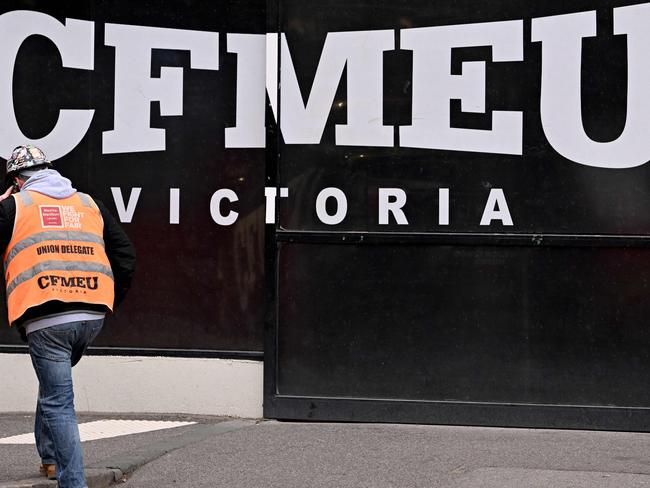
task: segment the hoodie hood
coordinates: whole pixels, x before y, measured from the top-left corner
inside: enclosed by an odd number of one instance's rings
[[[38,192],[50,197],[60,199],[67,198],[75,193],[76,189],[72,187],[71,181],[63,176],[57,171],[53,169],[45,169],[38,172],[29,178],[22,187],[21,190],[28,190]]]

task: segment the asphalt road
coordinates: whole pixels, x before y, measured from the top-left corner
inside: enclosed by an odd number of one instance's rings
[[[172,452],[138,469],[123,486],[130,488],[186,487],[319,488],[457,487],[462,488],[622,488],[650,487],[650,434],[427,426],[347,424],[264,423],[220,435]]]
[[[234,422],[215,417],[152,415],[107,415],[80,415],[80,422],[105,418],[195,421],[197,425],[87,442],[83,443],[86,466],[109,467],[140,466],[137,459],[145,459],[146,464],[129,475],[124,488],[180,487],[205,488],[305,488],[386,488],[390,487],[467,488],[650,488],[650,434],[630,433],[435,426],[367,424],[337,424],[264,421]],[[0,445],[0,483],[37,476],[39,460],[33,445]],[[32,415],[0,414],[0,433],[6,436],[30,432],[33,420]]]

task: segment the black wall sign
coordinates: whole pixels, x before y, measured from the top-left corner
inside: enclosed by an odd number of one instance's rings
[[[647,430],[650,402],[644,387],[648,372],[648,244],[650,240],[650,97],[646,95],[650,73],[650,3],[594,0],[553,4],[517,1],[362,2],[326,1],[128,2],[99,0],[71,6],[49,2],[4,2],[0,14],[0,152],[29,140],[41,146],[78,188],[97,196],[115,210],[138,249],[139,267],[129,299],[110,321],[98,344],[110,351],[259,357],[265,340],[265,415],[280,418],[460,423]],[[3,351],[19,343],[13,330],[0,330]],[[262,337],[266,310],[270,311],[266,336]]]
[[[650,3],[635,2],[578,1],[555,4],[517,1],[363,2],[324,1],[316,4],[286,0],[278,1],[280,130],[276,178],[291,193],[281,201],[277,230],[275,323],[267,347],[265,414],[270,417],[327,420],[389,421],[647,430],[650,404],[646,391],[649,337],[644,326],[648,314],[650,218],[650,147],[646,141],[650,122],[645,93],[650,67],[644,52],[649,46]]]
[[[280,30],[286,34],[286,51],[281,50],[281,63],[286,69],[280,94],[284,144],[279,158],[281,182],[292,194],[283,201],[281,227],[291,230],[331,230],[429,232],[488,232],[638,235],[650,234],[649,146],[643,133],[650,125],[650,116],[641,112],[646,103],[643,77],[649,68],[640,48],[648,41],[641,22],[650,16],[648,4],[626,6],[626,2],[571,2],[555,7],[536,2],[439,2],[417,2],[371,3],[323,2],[317,7],[297,1],[281,1]],[[324,223],[315,210],[319,193],[330,186],[339,189],[347,202],[347,215],[335,224]],[[380,212],[381,202],[401,199],[397,213]],[[335,196],[326,200],[330,216],[336,212]]]
[[[238,44],[248,38],[262,39],[262,60],[265,28],[264,1],[184,2],[156,1],[137,2],[96,0],[91,2],[3,1],[0,16],[3,120],[0,124],[0,154],[7,156],[13,147],[31,138],[56,160],[54,165],[80,189],[98,197],[119,215],[138,252],[138,267],[130,296],[108,323],[95,345],[145,352],[151,348],[173,353],[261,356],[264,306],[264,143],[255,148],[233,143],[226,147],[227,129],[237,125]],[[4,326],[0,330],[0,343],[10,345],[21,343],[16,333]],[[237,202],[215,200],[214,193],[225,188],[237,194]],[[237,220],[229,225],[214,221],[220,213],[238,212]],[[62,110],[68,111],[66,126]]]

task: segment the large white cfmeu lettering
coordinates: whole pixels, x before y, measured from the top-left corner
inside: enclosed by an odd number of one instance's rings
[[[50,159],[58,159],[73,150],[84,137],[90,126],[95,110],[60,110],[59,117],[55,126],[48,135],[40,139],[30,139],[23,134],[16,119],[13,98],[13,73],[19,48],[27,38],[33,35],[41,35],[47,37],[59,50],[63,67],[88,70],[94,70],[94,22],[69,19],[63,24],[53,17],[39,12],[18,10],[0,15],[0,115],[0,154],[6,155],[14,146],[25,142],[32,143],[43,148]]]
[[[400,128],[400,146],[408,147],[521,155],[522,151],[522,113],[514,111],[493,111],[492,116],[492,130],[479,130],[450,127],[450,100],[459,98],[463,112],[485,113],[486,86],[485,61],[463,62],[461,75],[452,75],[450,71],[452,59],[452,48],[479,46],[492,46],[493,61],[523,61],[523,21],[509,21],[488,23],[407,29],[401,31],[401,48],[413,51],[413,70],[412,125]]]
[[[542,72],[541,115],[543,129],[549,142],[557,152],[572,161],[589,166],[608,168],[628,168],[641,165],[650,160],[650,72],[650,30],[647,25],[650,20],[650,3],[614,8],[614,35],[625,35],[627,39],[628,79],[626,123],[623,131],[616,140],[609,142],[596,142],[589,138],[583,128],[581,108],[581,52],[583,39],[596,36],[596,11],[532,19],[532,40],[542,42]]]
[[[596,36],[596,11],[590,11],[531,19],[531,39],[524,39],[524,20],[412,28],[399,30],[399,46],[393,30],[374,30],[327,33],[314,76],[309,80],[299,80],[296,67],[304,60],[295,57],[285,34],[225,34],[226,52],[237,58],[235,126],[225,128],[225,148],[264,148],[266,94],[286,144],[319,144],[343,77],[348,90],[345,97],[346,123],[335,126],[334,144],[344,146],[394,147],[395,127],[383,124],[383,61],[385,53],[399,49],[413,52],[412,123],[399,127],[399,146],[404,147],[514,155],[522,155],[523,121],[521,110],[487,110],[487,63],[524,62],[524,42],[540,43],[542,52],[540,112],[540,123],[551,147],[568,160],[592,167],[622,169],[641,165],[650,160],[650,57],[650,3],[613,8],[613,33],[627,38],[627,89],[626,124],[618,138],[608,142],[593,141],[585,131],[582,118],[581,73],[583,39]],[[183,68],[162,66],[159,76],[151,76],[152,49],[182,50],[190,53],[190,69],[219,71],[219,33],[212,32],[108,23],[105,27],[104,43],[115,48],[114,128],[103,133],[104,154],[166,150],[166,129],[151,127],[151,102],[159,102],[161,117],[183,115]],[[53,160],[69,153],[83,138],[91,125],[94,110],[61,109],[58,121],[48,135],[36,141],[25,137],[16,121],[12,89],[13,70],[22,41],[35,34],[49,38],[60,52],[63,68],[94,70],[94,22],[67,18],[64,23],[46,14],[30,11],[11,11],[0,16],[0,148],[10,148],[20,140],[39,144]],[[491,129],[458,128],[451,125],[450,100],[459,100],[462,112],[487,114],[491,120]],[[451,63],[454,48],[490,47],[490,59],[463,62],[461,74],[452,74]],[[403,220],[393,205],[389,213],[397,220]]]
[[[115,46],[115,75],[114,130],[103,133],[103,153],[120,153],[144,151],[165,151],[165,129],[150,128],[150,110],[152,101],[160,102],[160,116],[178,116],[183,114],[183,68],[175,67],[161,67],[159,78],[151,78],[152,49],[169,49],[190,51],[191,69],[219,70],[219,37],[217,33],[175,29],[113,24],[105,25],[105,43],[109,46]]]
[[[347,67],[347,124],[335,126],[336,145],[361,146],[393,146],[393,126],[383,126],[383,53],[394,49],[394,32],[390,30],[328,33],[313,82],[308,101],[304,104],[286,38],[282,34],[280,62],[280,124],[283,137],[287,144],[319,144],[343,71]]]

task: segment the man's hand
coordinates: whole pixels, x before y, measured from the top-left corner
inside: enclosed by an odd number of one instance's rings
[[[1,195],[0,196],[0,201],[2,201],[8,198],[13,192],[13,186],[11,186]]]

